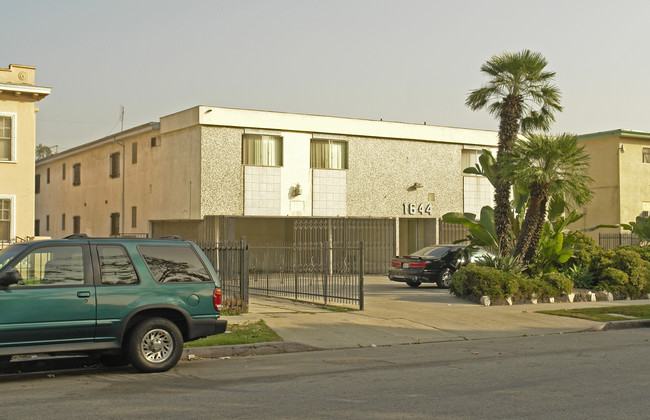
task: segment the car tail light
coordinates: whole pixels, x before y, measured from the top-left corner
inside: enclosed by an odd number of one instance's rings
[[[213,301],[214,307],[217,312],[221,312],[222,306],[222,290],[218,288],[217,287],[214,291],[213,296]]]
[[[391,262],[391,266],[396,267],[401,267],[401,262],[399,261],[392,260]]]
[[[426,262],[422,261],[414,261],[409,263],[409,267],[414,268],[422,268],[426,267]]]

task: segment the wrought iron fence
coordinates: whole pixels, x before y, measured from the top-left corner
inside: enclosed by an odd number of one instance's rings
[[[599,233],[599,244],[602,248],[606,250],[610,250],[614,249],[619,246],[624,245],[631,245],[635,246],[640,244],[640,240],[637,236],[630,233],[613,233],[609,234],[605,233]]]
[[[364,253],[363,242],[344,245],[333,245],[328,242],[322,242],[311,244],[264,244],[250,246],[249,267],[249,289],[252,294],[290,298],[294,300],[318,303],[325,305],[351,305],[363,310],[364,305],[363,292],[363,279]]]
[[[289,298],[295,300],[330,305],[354,306],[362,310],[364,306],[363,289],[363,268],[364,260],[363,241],[353,244],[332,246],[329,242],[310,244],[278,243],[247,245],[245,238],[238,242],[196,242],[208,257],[220,278],[224,295],[224,307],[229,310],[244,312],[248,309],[248,294]]]
[[[220,280],[223,294],[223,305],[225,310],[237,313],[247,312],[248,308],[249,295],[248,290],[248,256],[249,250],[244,238],[240,241],[206,242],[197,242],[197,244],[206,255],[215,269]]]

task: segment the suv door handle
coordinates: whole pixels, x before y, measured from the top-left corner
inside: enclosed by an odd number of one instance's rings
[[[90,297],[90,292],[88,291],[81,291],[77,292],[77,297],[82,298],[86,298]]]

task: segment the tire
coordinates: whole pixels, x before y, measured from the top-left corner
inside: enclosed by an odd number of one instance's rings
[[[414,288],[416,288],[420,286],[421,285],[421,281],[416,280],[414,281],[406,281],[406,284],[411,287]]]
[[[452,277],[453,271],[451,268],[445,268],[440,274],[437,283],[439,287],[444,288],[449,288],[452,281]]]
[[[163,372],[168,370],[175,366],[182,355],[183,345],[183,337],[178,327],[172,322],[163,318],[152,318],[140,322],[131,332],[126,344],[125,352],[129,361],[133,367],[142,372]]]

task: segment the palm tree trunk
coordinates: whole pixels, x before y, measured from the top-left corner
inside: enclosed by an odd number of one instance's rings
[[[517,138],[522,110],[521,105],[522,100],[520,96],[515,94],[510,94],[504,98],[504,103],[500,115],[499,142],[496,165],[497,173],[495,185],[495,212],[494,217],[495,229],[499,245],[499,250],[501,255],[507,255],[513,246],[510,239],[512,230],[510,219],[511,206],[510,203],[510,194],[511,184],[509,180],[502,177],[499,173],[500,162],[503,162],[506,156],[512,150],[512,145]]]
[[[546,201],[545,186],[534,182],[529,188],[529,204],[514,251],[514,255],[522,258],[522,261],[527,264],[531,261],[525,258],[529,255],[533,256],[538,243],[533,243],[537,231],[544,221],[542,215],[545,211]],[[529,248],[533,248],[532,254]],[[542,206],[545,209],[542,211]]]
[[[548,197],[545,197],[540,204],[538,222],[530,242],[524,256],[523,262],[526,264],[530,264],[534,257],[540,241],[541,235],[546,219],[547,205]]]

